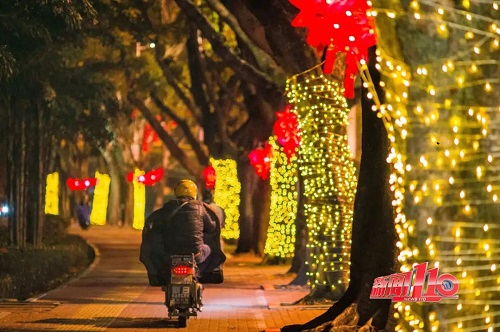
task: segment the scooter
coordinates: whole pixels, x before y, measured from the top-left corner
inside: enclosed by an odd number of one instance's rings
[[[197,270],[196,263],[193,255],[172,255],[171,260],[170,283],[163,287],[165,294],[165,304],[167,308],[169,320],[173,317],[178,317],[178,327],[187,327],[187,319],[192,316],[196,317],[198,312],[202,312],[202,285],[197,282],[196,274]]]

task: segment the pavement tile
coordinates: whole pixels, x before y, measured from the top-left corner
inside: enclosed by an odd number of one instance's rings
[[[188,319],[188,328],[177,328],[176,321],[167,319],[167,313],[164,304],[164,295],[160,288],[148,286],[146,271],[138,260],[141,237],[141,232],[130,229],[107,226],[94,227],[84,232],[74,227],[70,230],[85,237],[99,249],[101,255],[99,261],[89,273],[31,303],[11,304],[0,302],[0,331],[10,332],[17,331],[29,332],[40,331],[90,331],[135,332],[177,331],[188,332],[257,332],[261,331],[276,332],[284,325],[302,323],[306,322],[322,313],[326,308],[281,306],[281,303],[291,303],[307,295],[307,289],[277,290],[273,285],[285,285],[293,279],[293,275],[285,275],[289,266],[270,266],[260,265],[260,258],[249,255],[235,256],[230,255],[224,270],[226,281],[220,285],[205,285],[203,296],[204,300],[204,310],[195,318]]]

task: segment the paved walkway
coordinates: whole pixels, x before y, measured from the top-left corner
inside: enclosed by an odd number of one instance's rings
[[[100,253],[89,272],[84,275],[32,302],[26,303],[0,303],[0,331],[8,332],[15,331],[113,331],[117,332],[142,331],[183,331],[196,332],[239,331],[277,331],[284,325],[306,322],[323,312],[324,308],[310,308],[287,306],[282,306],[281,303],[291,303],[303,297],[308,292],[297,290],[276,290],[272,285],[288,283],[292,277],[284,275],[288,267],[280,266],[259,266],[259,259],[250,256],[229,258],[225,265],[225,282],[220,285],[206,285],[203,295],[204,299],[204,308],[197,318],[189,318],[187,328],[177,329],[174,321],[167,320],[166,310],[162,291],[158,288],[148,286],[146,273],[142,264],[138,261],[140,241],[140,232],[128,229],[122,229],[104,226],[92,228],[84,233],[73,228],[72,231],[81,234],[97,247]]]

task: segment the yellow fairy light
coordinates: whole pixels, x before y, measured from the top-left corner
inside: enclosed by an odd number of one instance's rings
[[[217,178],[214,191],[214,202],[224,210],[226,216],[225,225],[221,232],[222,237],[227,240],[234,240],[239,238],[239,226],[238,221],[240,216],[239,209],[241,185],[238,179],[237,168],[236,162],[231,159],[220,159],[220,160],[211,158],[210,163],[215,170]]]
[[[345,290],[348,282],[352,217],[356,183],[355,170],[344,129],[347,123],[348,106],[338,83],[323,76],[315,76],[311,73],[306,73],[287,80],[287,99],[298,116],[301,133],[301,142],[299,150],[299,170],[304,179],[304,192],[307,202],[304,206],[309,235],[308,247],[310,253],[308,278],[313,292],[319,285],[339,295]]]
[[[138,178],[146,173],[143,171],[135,168],[133,179],[134,207],[134,211],[133,228],[140,230],[144,229],[145,215],[145,198],[146,200],[145,185],[142,183],[138,182]]]
[[[109,175],[100,173],[96,170],[95,177],[97,181],[94,191],[92,206],[92,210],[90,216],[90,220],[91,224],[96,225],[105,225],[107,220],[108,199],[109,195],[109,189],[111,180]]]
[[[294,253],[295,237],[295,219],[297,212],[297,193],[296,189],[297,177],[297,156],[292,156],[289,161],[283,149],[276,141],[276,137],[270,137],[269,142],[273,149],[270,173],[271,197],[271,202],[270,219],[264,253],[270,258],[275,258],[284,259],[293,257]]]
[[[59,215],[59,173],[55,172],[47,175],[46,185],[45,202],[45,214]]]

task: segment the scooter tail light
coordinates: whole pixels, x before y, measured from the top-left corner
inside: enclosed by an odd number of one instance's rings
[[[179,265],[172,268],[172,273],[176,275],[181,275],[185,276],[187,275],[191,275],[194,273],[194,269],[192,267]]]

